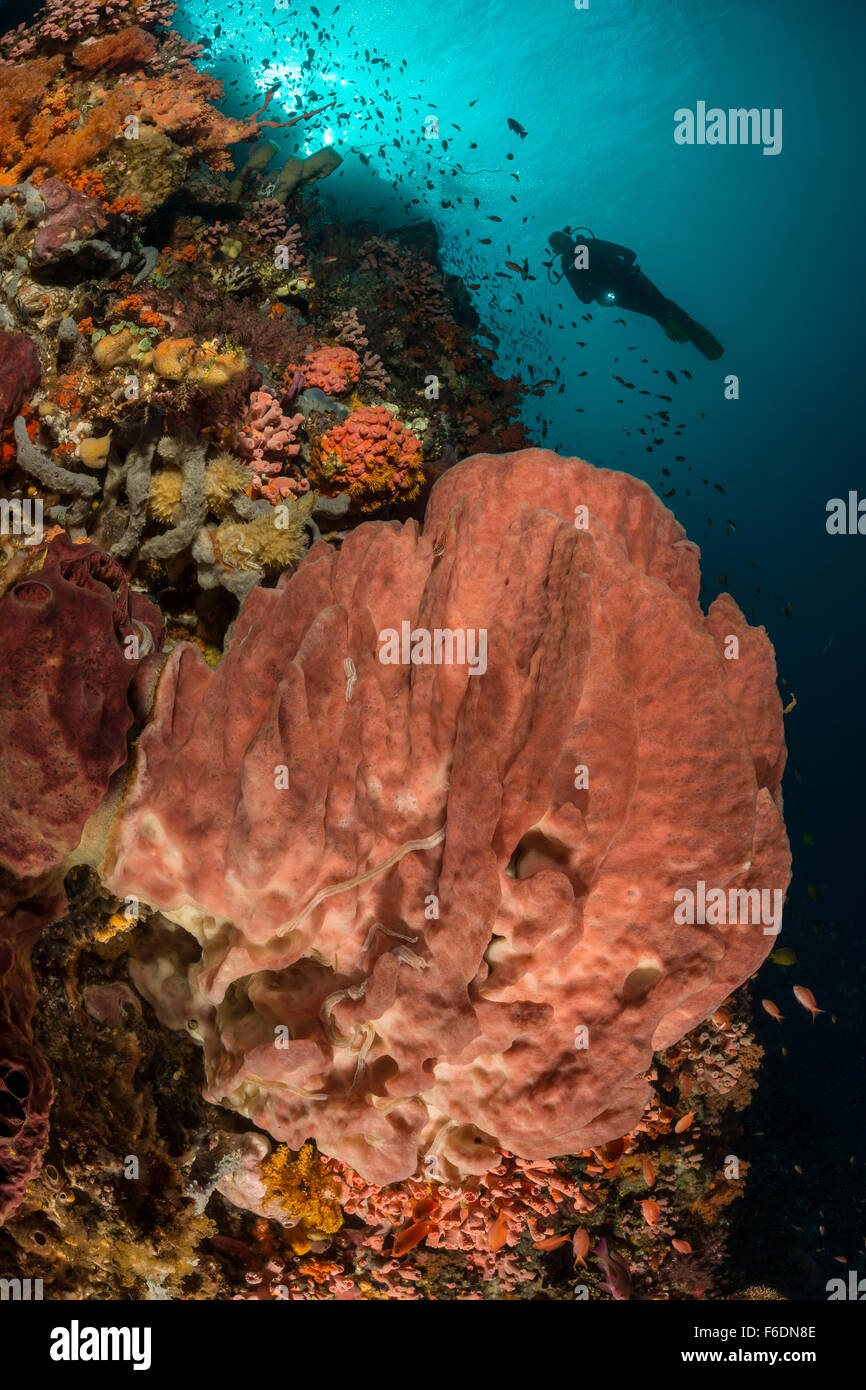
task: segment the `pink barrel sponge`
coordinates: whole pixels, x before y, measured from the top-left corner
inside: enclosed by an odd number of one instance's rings
[[[332,396],[341,395],[360,380],[361,364],[358,354],[350,348],[338,346],[324,346],[316,349],[305,357],[300,366],[306,388],[318,388]]]
[[[166,915],[135,968],[137,982],[169,1026],[194,1026],[204,1046],[207,1098],[231,1106],[295,1149],[309,1137],[372,1183],[481,1172],[500,1163],[499,1148],[533,1161],[617,1139],[641,1119],[652,1055],[698,1023],[759,966],[775,939],[763,921],[683,917],[682,893],[765,890],[783,897],[791,869],[779,788],[786,753],[772,646],[725,595],[701,613],[697,548],[643,482],[539,449],[503,456],[476,456],[449,470],[433,490],[423,526],[376,522],[356,528],[336,551],[320,543],[275,590],[254,589],[241,610],[227,654],[213,671],[190,644],[171,652],[101,871],[113,892],[136,895]]]
[[[134,717],[127,697],[141,662],[162,636],[159,610],[141,595],[130,595],[120,564],[91,545],[74,545],[62,533],[52,540],[43,567],[19,580],[0,599],[0,839],[0,868],[21,879],[44,873],[77,845],[85,822],[99,804],[112,775],[127,759],[126,735]]]

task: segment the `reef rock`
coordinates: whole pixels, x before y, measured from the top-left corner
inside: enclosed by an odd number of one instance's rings
[[[560,1155],[620,1137],[641,1118],[652,1056],[698,1023],[757,968],[774,941],[761,923],[682,924],[675,912],[681,889],[785,890],[791,868],[778,791],[786,752],[772,647],[726,595],[700,611],[698,551],[663,504],[639,480],[537,449],[499,457],[478,455],[447,471],[432,492],[424,525],[371,522],[351,532],[339,552],[317,543],[293,575],[246,598],[225,657],[214,671],[189,644],[171,652],[101,871],[114,893],[136,895],[165,914],[134,967],[136,982],[169,1026],[193,1026],[205,1047],[207,1098],[233,1107],[297,1150],[309,1137],[375,1184],[400,1180],[419,1170],[449,1178],[495,1165],[498,1145],[527,1159]]]
[[[182,185],[188,162],[187,157],[169,136],[155,126],[142,123],[137,140],[130,140],[120,137],[109,146],[108,157],[113,159],[122,177],[121,190],[122,196],[138,198],[142,216],[146,217],[170,197]]]
[[[133,718],[127,695],[143,658],[161,636],[161,617],[153,604],[139,594],[130,595],[119,563],[89,545],[74,545],[62,534],[53,538],[42,568],[19,579],[0,599],[0,846],[0,868],[22,880],[45,872],[78,844],[84,825],[105,793],[111,775],[127,758],[126,735]]]

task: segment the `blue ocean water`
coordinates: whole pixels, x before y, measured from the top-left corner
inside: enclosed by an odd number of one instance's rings
[[[850,1240],[857,1162],[863,1160],[864,937],[859,918],[862,753],[864,537],[828,535],[826,502],[866,484],[863,471],[860,334],[866,308],[859,238],[864,222],[864,192],[855,140],[866,13],[850,0],[744,0],[592,1],[582,10],[569,0],[435,0],[353,0],[319,5],[187,0],[178,27],[209,42],[207,62],[227,81],[232,111],[247,114],[280,81],[269,116],[336,101],[322,116],[275,134],[286,154],[334,144],[345,162],[320,190],[331,216],[392,226],[430,219],[439,231],[445,265],[469,285],[482,325],[499,339],[499,374],[565,384],[527,401],[524,417],[536,442],[641,476],[660,490],[702,550],[706,602],[726,588],[775,642],[785,702],[797,697],[786,723],[790,752],[785,807],[796,860],[782,938],[800,957],[794,969],[766,963],[757,987],[788,1016],[784,1037],[763,1013],[757,1027],[769,1054],[742,1146],[751,1164],[749,1197],[735,1223],[734,1252],[746,1272],[754,1255],[756,1216],[776,1257],[778,1285],[791,1296],[820,1294],[832,1253]],[[723,342],[725,355],[716,363],[666,339],[653,321],[591,306],[591,320],[566,285],[552,285],[545,270],[547,235],[568,224],[633,248],[646,274]],[[766,156],[760,146],[676,144],[674,112],[708,106],[782,109],[782,151]],[[648,450],[655,394],[667,395],[680,436]],[[809,984],[826,1012],[814,1024],[793,1000],[792,983]],[[724,398],[728,374],[738,377],[739,400]],[[840,1210],[828,1214],[827,1181],[840,1195]],[[526,262],[526,278],[506,268]]]
[[[781,941],[798,952],[797,967],[763,966],[757,994],[775,999],[786,1016],[785,1030],[759,1012],[757,1024],[768,1058],[741,1145],[751,1164],[746,1202],[734,1208],[738,1256],[747,1270],[758,1219],[763,1241],[783,1248],[776,1282],[789,1295],[815,1294],[833,1273],[831,1254],[855,1242],[852,1160],[863,1162],[864,952],[859,878],[864,774],[862,702],[866,679],[862,593],[866,537],[827,534],[826,502],[865,486],[861,419],[864,190],[858,141],[866,12],[855,0],[665,0],[592,0],[581,10],[570,0],[434,0],[298,0],[184,0],[175,27],[207,46],[201,62],[227,82],[226,110],[248,116],[279,81],[267,114],[274,119],[334,101],[328,112],[273,135],[286,155],[333,144],[344,158],[340,170],[318,188],[329,216],[392,226],[430,219],[439,230],[444,264],[468,285],[482,325],[499,340],[499,374],[557,381],[542,397],[528,396],[524,418],[535,442],[643,477],[661,492],[702,551],[706,603],[725,588],[775,642],[785,702],[797,698],[786,720],[790,757],[784,792],[795,863]],[[648,276],[723,342],[724,357],[709,363],[689,344],[673,344],[652,321],[583,304],[545,272],[548,233],[567,224],[631,247]],[[674,112],[702,101],[711,106],[782,109],[782,150],[773,157],[756,146],[677,145]],[[814,1024],[792,997],[795,982],[811,986],[825,1012]],[[683,431],[660,446],[646,414],[662,408]],[[729,373],[739,380],[739,400],[724,398]],[[505,266],[525,263],[526,278]]]

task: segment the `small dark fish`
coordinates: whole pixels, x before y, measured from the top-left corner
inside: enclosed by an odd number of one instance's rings
[[[513,131],[522,139],[526,138],[528,132],[526,130],[521,124],[512,118],[507,118],[507,126]]]
[[[671,370],[667,370],[666,374],[669,379],[673,384],[677,384],[677,379],[675,375]]]
[[[619,318],[612,321],[616,324],[622,324],[623,326],[627,326],[627,322],[623,319]]]
[[[492,239],[488,238],[479,239],[479,244],[488,245],[492,244]]]
[[[692,375],[689,371],[685,369],[681,369],[683,375],[688,379],[692,379]]]

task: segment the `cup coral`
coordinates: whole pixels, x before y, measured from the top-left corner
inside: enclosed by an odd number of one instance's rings
[[[331,396],[340,396],[359,381],[361,370],[361,362],[356,352],[349,348],[337,346],[325,346],[316,349],[308,355],[300,365],[305,388],[318,388]],[[289,373],[293,374],[295,367],[289,367]]]
[[[292,576],[248,595],[220,666],[210,671],[196,647],[179,645],[167,660],[130,783],[104,849],[102,880],[118,895],[134,894],[165,914],[134,974],[166,1025],[194,1028],[204,1047],[208,1099],[233,1107],[296,1150],[312,1135],[321,1149],[376,1185],[425,1174],[479,1174],[500,1164],[502,1149],[531,1161],[600,1146],[637,1126],[648,1098],[650,1060],[713,1011],[764,959],[774,939],[754,918],[687,923],[675,905],[700,879],[746,902],[786,888],[791,868],[779,790],[785,752],[772,646],[725,594],[701,612],[697,547],[642,481],[531,449],[501,458],[479,455],[447,471],[432,492],[424,525],[373,522],[353,530],[338,551],[319,543]],[[189,933],[201,951],[191,964]]]
[[[417,438],[385,407],[365,407],[352,412],[344,422],[322,435],[314,455],[311,476],[315,486],[327,496],[346,490],[357,509],[363,512],[376,510],[389,502],[413,500],[419,493],[423,480],[421,446]]]

